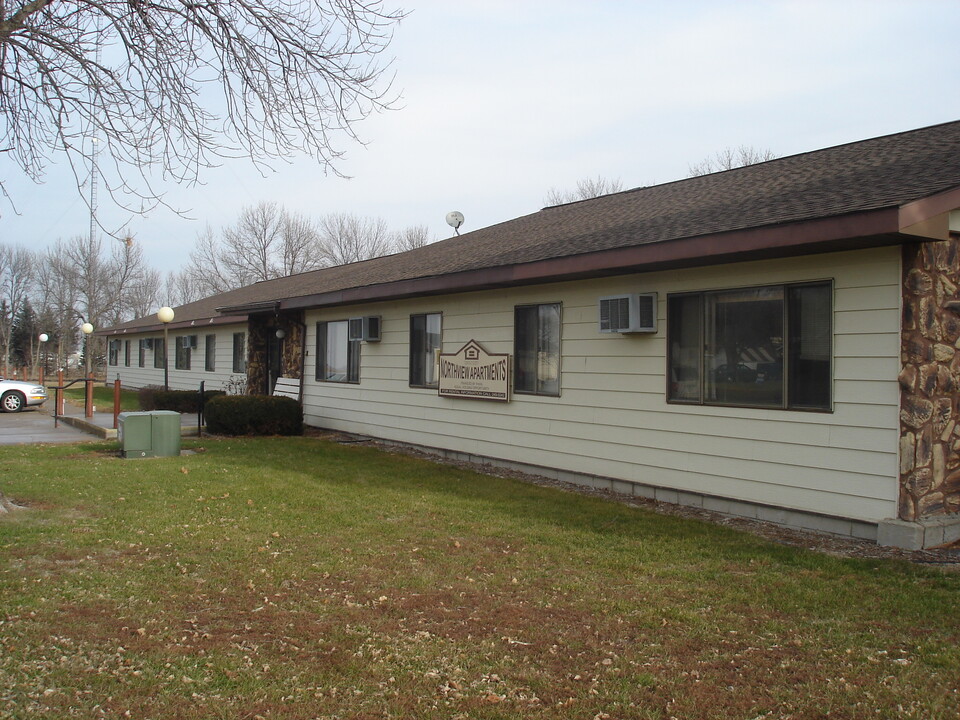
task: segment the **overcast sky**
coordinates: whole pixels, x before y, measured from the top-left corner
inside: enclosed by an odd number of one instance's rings
[[[392,47],[397,89],[403,94],[399,109],[371,118],[356,127],[367,146],[353,145],[339,168],[350,180],[328,175],[308,160],[278,165],[266,178],[242,159],[203,174],[203,187],[164,186],[171,204],[189,211],[190,221],[163,209],[130,220],[129,228],[152,266],[166,272],[185,265],[198,233],[208,224],[216,230],[234,222],[243,207],[267,200],[314,217],[338,211],[383,218],[393,230],[423,223],[437,239],[452,234],[444,219],[447,211],[460,210],[466,218],[462,233],[539,210],[551,188],[572,189],[582,177],[617,179],[627,188],[685,178],[690,166],[724,148],[748,145],[782,156],[960,119],[960,0],[703,1],[587,2],[500,0],[410,0],[410,16],[397,29]],[[8,163],[0,168],[20,215],[0,205],[0,241],[36,249],[89,232],[89,213],[64,169],[51,166],[45,183],[37,186],[16,175]],[[99,214],[107,226],[120,226],[127,218],[101,196]]]

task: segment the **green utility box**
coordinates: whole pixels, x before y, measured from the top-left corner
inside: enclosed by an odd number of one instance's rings
[[[118,415],[118,438],[121,456],[125,458],[136,457],[160,457],[179,456],[181,445],[181,430],[180,413],[169,411],[152,411],[150,412],[125,412]]]

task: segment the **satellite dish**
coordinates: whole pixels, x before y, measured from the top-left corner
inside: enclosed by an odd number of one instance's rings
[[[462,213],[458,211],[452,211],[446,214],[446,220],[447,224],[454,228],[455,232],[459,235],[459,227],[464,223],[464,217]]]

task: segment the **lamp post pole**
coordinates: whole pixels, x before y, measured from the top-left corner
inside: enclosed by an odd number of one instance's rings
[[[164,377],[164,391],[169,390],[169,382],[168,367],[169,363],[168,346],[168,329],[169,323],[173,321],[175,315],[173,309],[167,306],[160,308],[157,314],[157,318],[163,325],[164,334],[163,345],[164,361],[163,359]]]
[[[85,418],[93,418],[93,384],[91,368],[90,347],[90,336],[94,330],[94,326],[88,322],[84,322],[81,326],[81,330],[84,335],[84,349],[86,378],[85,383]]]
[[[38,335],[37,355],[34,359],[34,374],[37,378],[38,385],[43,383],[43,368],[38,369],[39,356],[41,355],[43,344],[48,341],[49,337],[45,332]]]
[[[88,322],[83,322],[81,326],[81,330],[84,336],[84,349],[85,371],[85,376],[89,378],[91,371],[90,345],[89,336],[94,332],[94,326]]]

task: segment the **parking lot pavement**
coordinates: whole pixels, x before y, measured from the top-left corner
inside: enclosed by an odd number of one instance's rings
[[[89,441],[99,439],[87,433],[70,426],[63,422],[59,422],[59,427],[54,428],[54,418],[36,408],[31,407],[17,413],[0,413],[0,445],[47,443],[65,443]]]

